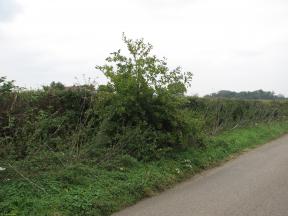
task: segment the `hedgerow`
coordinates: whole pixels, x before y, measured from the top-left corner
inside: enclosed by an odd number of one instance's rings
[[[99,86],[87,85],[67,87],[60,83],[53,82],[49,85],[37,90],[26,90],[15,86],[13,81],[8,81],[4,76],[0,80],[0,156],[7,159],[20,160],[32,158],[43,152],[68,153],[67,160],[80,160],[88,157],[99,163],[121,155],[129,155],[137,159],[146,161],[158,159],[170,151],[185,148],[191,146],[203,147],[203,141],[207,136],[215,134],[222,130],[239,127],[243,125],[285,119],[288,114],[288,102],[284,100],[267,101],[235,100],[191,97],[183,96],[190,85],[192,77],[191,72],[182,72],[180,67],[170,71],[165,58],[161,59],[152,54],[152,45],[144,43],[144,39],[136,40],[127,39],[123,34],[123,40],[128,50],[129,55],[123,55],[120,49],[106,58],[106,64],[95,67],[104,73],[108,80],[108,84]]]
[[[153,116],[150,122],[136,119],[131,125],[123,123],[123,118],[131,118],[124,113],[122,118],[113,116],[105,112],[114,112],[114,98],[108,93],[79,86],[73,88],[37,90],[28,90],[16,92],[1,97],[0,120],[0,157],[20,160],[36,156],[40,152],[69,152],[72,159],[89,156],[100,162],[118,154],[128,154],[140,160],[146,160],[157,159],[173,148],[184,148],[188,146],[201,146],[204,137],[215,134],[223,130],[258,123],[285,119],[288,115],[288,101],[259,101],[229,100],[179,96],[182,102],[176,106],[173,114],[158,115],[166,110],[158,110],[153,107]],[[185,140],[180,141],[181,133],[188,134]],[[179,131],[177,137],[173,133],[174,127]]]

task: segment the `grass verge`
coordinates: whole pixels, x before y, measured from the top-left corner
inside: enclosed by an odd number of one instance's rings
[[[187,150],[173,153],[167,157],[154,162],[144,163],[138,161],[128,156],[123,156],[114,163],[106,166],[98,166],[92,163],[87,162],[71,164],[64,167],[58,166],[33,173],[33,166],[43,167],[34,161],[29,164],[25,164],[25,167],[32,166],[28,176],[21,176],[22,170],[20,164],[15,171],[9,168],[7,162],[0,161],[0,167],[7,167],[6,171],[0,171],[1,186],[0,189],[0,214],[5,215],[83,215],[105,216],[109,215],[120,209],[133,204],[145,197],[151,196],[200,171],[216,165],[246,150],[265,143],[282,135],[288,132],[288,122],[275,122],[230,130],[208,139],[204,148],[191,148]],[[10,172],[17,172],[18,178],[9,179],[5,177]]]

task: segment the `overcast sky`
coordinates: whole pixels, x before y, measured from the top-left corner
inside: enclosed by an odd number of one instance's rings
[[[255,90],[259,89],[270,90],[288,95],[288,0],[282,0],[149,0],[20,0],[0,0],[0,75],[16,80],[18,85],[29,87],[37,87],[55,80],[70,85],[76,82],[75,77],[82,82],[89,77],[103,81],[102,75],[95,69],[95,65],[102,64],[109,53],[123,47],[121,36],[123,31],[130,38],[143,38],[154,45],[154,53],[160,57],[166,56],[171,69],[179,65],[185,70],[193,72],[194,78],[189,93],[202,95],[224,89],[237,91],[244,90]]]

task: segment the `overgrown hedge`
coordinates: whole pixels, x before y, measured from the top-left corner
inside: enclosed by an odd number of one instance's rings
[[[70,148],[67,140],[73,137],[82,121],[83,116],[90,104],[89,102],[92,92],[81,88],[77,88],[73,89],[66,89],[60,90],[56,89],[18,92],[2,95],[0,102],[0,157],[12,157],[16,159],[24,158],[35,151],[40,151],[49,148],[49,150],[57,151],[64,148]]]
[[[232,128],[241,126],[241,125],[257,123],[268,121],[281,120],[288,117],[288,101],[286,100],[278,101],[280,100],[240,100],[218,99],[199,98],[195,97],[189,97],[186,105],[186,109],[187,109],[202,121],[204,125],[204,129],[207,134],[212,134],[216,133],[220,130]]]
[[[72,155],[97,157],[100,162],[104,156],[108,151],[100,147],[95,147],[95,143],[101,145],[101,139],[106,139],[99,132],[103,126],[99,124],[101,118],[103,118],[100,107],[109,106],[109,101],[103,99],[103,93],[96,91],[92,88],[82,87],[75,87],[71,88],[51,88],[34,91],[23,91],[0,95],[0,158],[23,159],[35,155],[42,151],[63,152],[70,152]],[[189,130],[191,130],[188,145],[201,145],[201,139],[205,136],[213,134],[224,129],[239,127],[242,125],[253,124],[268,121],[281,120],[288,116],[288,101],[256,101],[213,99],[193,97],[182,97],[185,102],[183,106],[179,108],[179,116],[189,123]],[[119,139],[123,148],[130,148],[127,152],[131,155],[141,159],[141,155],[148,151],[150,147],[145,148],[145,143],[147,139],[151,138],[153,132],[146,131],[144,132],[137,128],[127,132],[126,136],[122,135]],[[114,154],[121,153],[113,146],[109,146],[115,150]],[[125,145],[129,138],[133,146]],[[134,148],[142,148],[141,152]],[[110,155],[113,151],[109,151],[109,157],[113,157]],[[114,136],[120,136],[116,132]]]
[[[142,39],[131,40],[123,34],[123,41],[128,52],[124,55],[120,49],[111,53],[105,60],[105,64],[96,66],[106,77],[108,81],[106,85],[101,85],[96,89],[90,85],[67,87],[60,83],[54,82],[40,90],[22,90],[14,85],[14,81],[9,81],[4,77],[0,77],[0,157],[16,160],[31,158],[44,152],[61,153],[70,159],[91,159],[98,163],[115,158],[120,155],[128,155],[139,160],[146,161],[159,159],[172,150],[185,148],[189,146],[203,146],[206,137],[226,128],[234,128],[246,124],[277,120],[287,117],[287,101],[245,101],[208,99],[188,97],[183,96],[191,84],[192,72],[182,70],[180,66],[172,70],[168,67],[167,58],[159,58],[152,53],[153,46]]]

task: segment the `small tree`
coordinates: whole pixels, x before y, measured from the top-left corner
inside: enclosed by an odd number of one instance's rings
[[[184,132],[185,132],[183,121],[179,116],[177,110],[181,102],[181,98],[192,80],[192,72],[182,72],[180,67],[170,71],[165,58],[159,60],[155,55],[151,55],[152,45],[144,43],[144,39],[134,40],[128,39],[123,33],[123,40],[129,52],[127,56],[123,55],[120,50],[114,52],[106,59],[107,64],[95,67],[103,72],[108,79],[107,89],[109,89],[109,105],[105,107],[105,126],[110,121],[109,130],[105,129],[106,133],[110,130],[110,137],[114,134],[123,134],[129,128],[130,134],[135,134],[135,131],[131,132],[134,127],[138,132],[142,130],[148,130],[156,133],[157,147],[162,146],[175,146],[181,144]],[[103,112],[103,107],[101,107],[101,112]],[[131,142],[137,142],[138,139]],[[141,144],[145,145],[145,141]]]
[[[113,86],[115,91],[120,94],[130,92],[137,97],[148,89],[157,95],[161,95],[164,91],[168,92],[170,86],[182,86],[179,89],[181,93],[185,92],[187,86],[189,86],[192,79],[192,72],[182,72],[180,66],[173,70],[169,70],[167,66],[166,58],[158,59],[155,55],[151,55],[151,51],[153,47],[151,44],[145,44],[143,39],[135,40],[128,39],[123,33],[123,40],[127,47],[130,55],[128,56],[121,55],[121,50],[111,53],[111,56],[105,59],[109,63],[102,66],[96,66],[96,68],[103,72],[109,80],[109,84]]]

